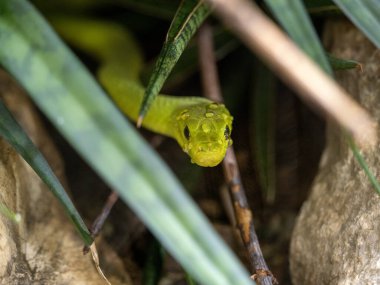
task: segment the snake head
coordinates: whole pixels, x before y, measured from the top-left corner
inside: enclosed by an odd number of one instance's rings
[[[206,102],[208,103],[201,103],[189,106],[180,111],[176,118],[177,118],[177,134],[176,139],[183,149],[191,158],[192,162],[204,167],[212,167],[218,165],[223,159],[226,153],[227,148],[232,144],[231,133],[233,119],[229,112],[223,104],[221,104]]]

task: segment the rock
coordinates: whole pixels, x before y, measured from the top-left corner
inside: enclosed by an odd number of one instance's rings
[[[327,134],[327,144],[320,165],[319,172],[313,184],[310,196],[302,208],[292,236],[290,254],[290,266],[293,284],[380,284],[380,196],[376,192],[351,152],[343,134],[336,125],[329,123]],[[351,24],[344,20],[328,22],[325,31],[325,43],[329,51],[337,57],[357,60],[363,64],[363,73],[359,70],[341,71],[336,73],[337,81],[380,122],[380,52],[364,35]],[[370,168],[379,179],[380,169],[380,149],[378,144],[376,149],[365,153],[365,158]]]
[[[20,223],[15,223],[0,214],[0,284],[81,284],[104,285],[105,283],[96,270],[90,254],[84,256],[82,252],[83,244],[79,236],[60,205],[44,184],[29,166],[13,149],[8,143],[0,138],[0,202],[13,211],[21,214],[22,219]],[[64,174],[64,165],[29,99],[24,93],[6,73],[0,70],[0,94],[2,98],[37,146],[44,154],[56,174],[67,190]],[[112,268],[108,277],[112,284],[132,284],[128,275],[124,270],[122,262],[112,250],[103,245],[100,257],[103,262],[102,268]]]

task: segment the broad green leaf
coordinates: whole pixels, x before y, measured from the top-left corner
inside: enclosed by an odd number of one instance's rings
[[[245,269],[220,238],[171,172],[144,140],[136,132],[108,98],[83,66],[66,47],[36,10],[26,0],[1,0],[0,5],[0,63],[22,84],[45,115],[77,151],[108,184],[112,188],[119,193],[120,197],[130,206],[174,257],[202,284],[217,285],[248,285],[253,283]]]
[[[157,60],[144,95],[144,99],[140,108],[139,117],[137,124],[141,125],[142,120],[149,108],[151,104],[160,91],[163,85],[191,38],[209,14],[210,10],[202,1],[194,0],[184,0],[179,7],[169,29],[165,42]]]
[[[333,0],[342,10],[347,17],[372,41],[380,49],[380,0],[361,0],[363,1],[355,0]]]
[[[276,18],[291,37],[303,51],[307,54],[327,73],[331,75],[332,71],[313,26],[301,0],[265,0],[265,2],[270,8]]]
[[[326,55],[332,68],[335,70],[343,70],[357,68],[362,69],[362,65],[358,62],[354,60],[343,59],[335,57],[329,54]]]
[[[260,185],[264,192],[264,196],[267,203],[274,203],[276,192],[276,180],[275,147],[275,118],[274,105],[276,89],[276,78],[264,65],[255,63],[255,75],[253,103],[253,117],[252,115],[253,131],[250,137],[253,137],[254,146],[253,148],[256,167],[258,173]]]
[[[49,188],[63,206],[79,233],[82,239],[86,245],[91,245],[93,241],[92,237],[82,219],[58,179],[54,174],[46,160],[13,117],[4,104],[0,100],[0,136],[6,140],[24,159],[33,169],[38,174],[41,179]],[[3,33],[0,30],[0,39]]]

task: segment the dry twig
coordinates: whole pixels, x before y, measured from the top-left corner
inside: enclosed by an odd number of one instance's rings
[[[95,238],[99,233],[111,210],[118,199],[118,195],[116,192],[112,191],[103,207],[101,212],[97,217],[91,226],[90,231],[93,238]],[[88,253],[90,249],[90,246],[84,246],[83,251],[84,255]]]
[[[260,284],[269,284],[276,283],[274,278],[268,268],[264,259],[253,224],[253,217],[246,198],[245,191],[241,182],[240,174],[237,163],[233,147],[229,147],[223,163],[225,177],[229,187],[237,225],[240,231],[243,242],[246,248],[249,261],[254,273],[253,278]],[[224,101],[221,95],[219,82],[217,74],[214,52],[213,51],[212,34],[210,26],[204,24],[199,31],[198,43],[203,87],[205,96],[217,102]]]
[[[107,200],[101,212],[95,220],[92,225],[90,231],[93,237],[95,238],[99,233],[99,232],[103,226],[104,223],[107,218],[108,217],[111,210],[118,199],[119,197],[117,193],[113,191],[112,191]]]
[[[215,9],[215,13],[219,16],[226,26],[230,28],[244,43],[267,63],[282,79],[290,84],[306,102],[322,111],[350,133],[361,147],[371,147],[375,146],[377,140],[376,129],[376,123],[363,108],[358,105],[345,91],[328,76],[283,33],[252,1],[244,0],[205,0]]]

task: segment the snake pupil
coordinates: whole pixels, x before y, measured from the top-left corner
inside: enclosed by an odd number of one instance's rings
[[[228,126],[226,126],[224,133],[225,139],[228,140],[230,136],[230,130]]]
[[[184,131],[184,135],[187,140],[191,139],[190,138],[190,132],[188,126],[185,126]]]

